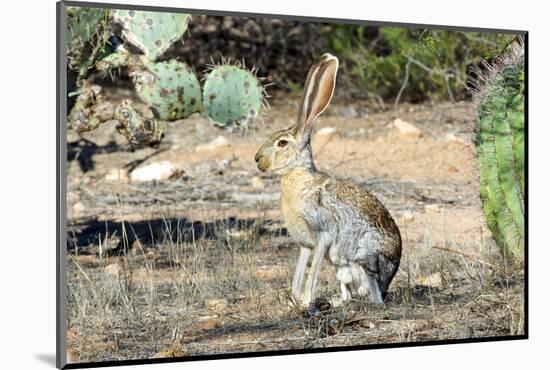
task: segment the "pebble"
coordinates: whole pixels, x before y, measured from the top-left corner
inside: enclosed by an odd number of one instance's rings
[[[422,132],[415,126],[409,123],[398,118],[393,121],[393,126],[397,128],[400,134],[405,137],[414,139],[418,138],[422,136]]]
[[[141,182],[152,181],[160,181],[165,180],[170,178],[171,176],[177,169],[175,165],[168,161],[160,161],[151,163],[142,167],[137,168],[131,172],[130,177],[131,181]]]

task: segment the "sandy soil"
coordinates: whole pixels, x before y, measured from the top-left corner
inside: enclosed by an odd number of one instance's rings
[[[358,102],[336,102],[317,123],[318,128],[333,127],[336,133],[315,136],[313,145],[317,166],[323,171],[358,182],[382,200],[394,217],[404,238],[402,264],[390,289],[390,300],[379,308],[361,301],[336,309],[330,303],[339,294],[332,267],[324,263],[318,292],[329,303],[307,314],[293,307],[287,294],[298,249],[280,222],[278,178],[258,172],[253,161],[254,153],[270,132],[293,125],[297,107],[297,97],[290,95],[277,100],[258,129],[241,136],[222,132],[200,117],[169,123],[166,138],[158,149],[146,148],[129,153],[111,123],[85,136],[83,141],[69,132],[68,197],[68,219],[69,345],[81,361],[157,357],[354,345],[523,334],[523,271],[508,264],[500,255],[485,226],[478,195],[475,151],[470,142],[470,106],[466,103],[408,105],[382,112],[370,111]],[[170,179],[150,182],[130,181],[132,169],[167,160],[176,168]],[[402,136],[392,123],[398,118],[414,125],[422,132],[420,137]],[[207,151],[197,147],[223,134],[230,144]],[[353,117],[343,117],[349,104],[356,108]]]

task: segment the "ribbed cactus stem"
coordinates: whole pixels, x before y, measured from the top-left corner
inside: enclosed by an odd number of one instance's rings
[[[506,255],[512,256],[519,261],[524,261],[524,232],[525,228],[524,199],[524,86],[523,78],[524,72],[523,56],[514,54],[502,60],[502,64],[491,71],[490,76],[486,78],[486,83],[478,92],[479,105],[477,110],[478,122],[476,133],[477,150],[480,168],[480,194],[489,227],[497,243]]]

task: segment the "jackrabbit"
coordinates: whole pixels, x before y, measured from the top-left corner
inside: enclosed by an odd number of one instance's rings
[[[289,233],[301,246],[292,286],[292,293],[302,306],[308,306],[314,298],[317,277],[323,256],[327,256],[331,263],[337,267],[337,278],[341,286],[342,300],[349,300],[353,290],[362,296],[369,295],[371,302],[379,304],[383,303],[390,283],[397,271],[401,256],[401,236],[398,228],[388,211],[378,199],[364,189],[350,182],[338,179],[316,170],[313,162],[311,146],[311,135],[315,120],[327,107],[333,95],[339,60],[327,52],[310,70],[306,80],[297,124],[290,128],[274,133],[259,149],[254,158],[259,169],[281,175],[281,207],[284,220]],[[301,295],[306,266],[312,249],[315,250],[303,297]]]

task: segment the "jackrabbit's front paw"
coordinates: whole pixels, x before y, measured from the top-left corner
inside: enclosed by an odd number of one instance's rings
[[[300,300],[299,302],[301,308],[309,308],[312,301],[311,296],[307,294],[304,294]]]

